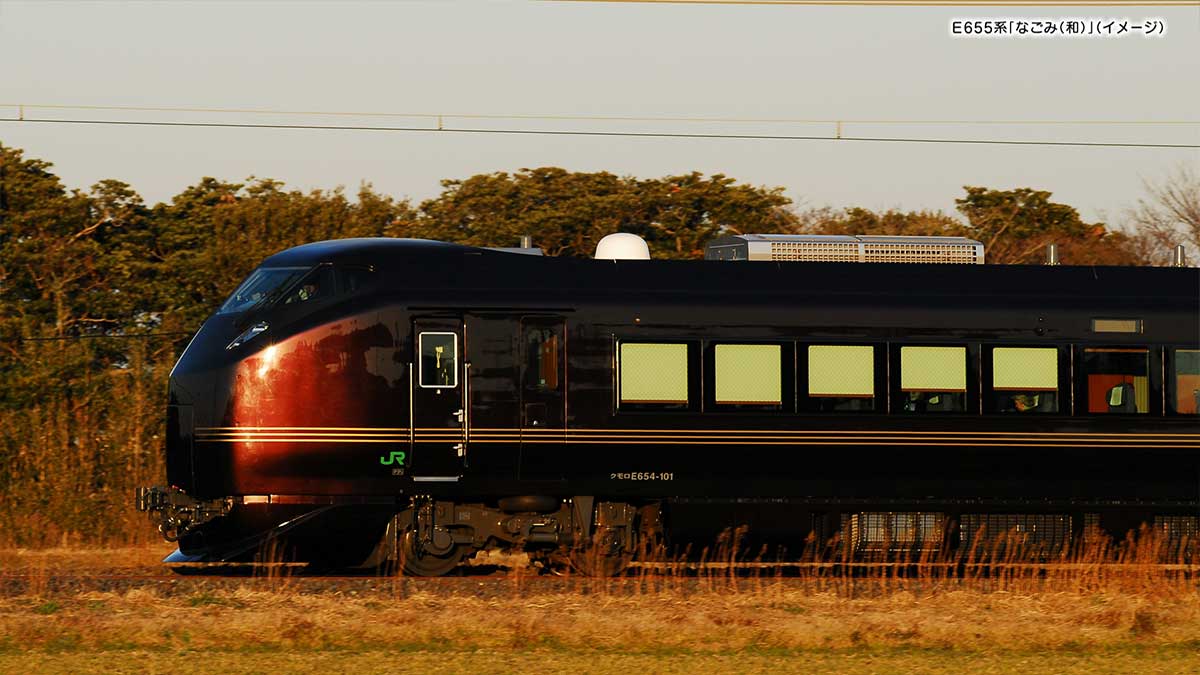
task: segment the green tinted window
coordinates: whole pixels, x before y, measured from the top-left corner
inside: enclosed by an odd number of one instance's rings
[[[686,344],[621,343],[620,348],[620,401],[624,403],[645,404],[688,404],[688,349]]]
[[[722,404],[777,405],[782,404],[781,349],[780,345],[719,344],[714,347],[715,377],[715,403]]]

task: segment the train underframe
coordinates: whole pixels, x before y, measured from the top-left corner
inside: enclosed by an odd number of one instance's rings
[[[138,503],[169,541],[178,541],[181,549],[166,562],[218,563],[304,562],[318,569],[372,568],[419,576],[437,576],[449,573],[478,551],[493,549],[522,551],[543,568],[601,576],[618,574],[636,560],[661,563],[685,561],[766,562],[936,558],[959,560],[999,556],[1030,560],[1055,559],[1093,547],[1108,548],[1136,532],[1161,562],[1191,562],[1200,552],[1200,503],[1185,501],[1130,502],[1126,501],[849,500],[780,498],[695,498],[631,499],[580,495],[569,497],[526,495],[484,501],[428,496],[402,498],[285,496],[194,499],[176,489],[151,488],[140,491]]]

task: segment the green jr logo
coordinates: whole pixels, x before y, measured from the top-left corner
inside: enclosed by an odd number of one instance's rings
[[[404,466],[406,457],[406,453],[402,451],[391,451],[387,457],[381,456],[379,459],[380,464],[386,466],[394,465],[399,466]]]

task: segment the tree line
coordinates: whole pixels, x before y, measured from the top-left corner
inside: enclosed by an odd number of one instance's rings
[[[1052,201],[1050,192],[1026,188],[1000,190],[969,186],[956,202],[958,215],[927,211],[797,208],[779,187],[750,186],[726,175],[693,173],[648,179],[546,167],[444,180],[440,195],[418,203],[385,195],[365,183],[351,198],[343,189],[299,191],[273,179],[251,177],[240,183],[204,178],[162,203],[148,205],[132,186],[115,179],[102,180],[86,190],[68,189],[45,162],[0,144],[0,436],[0,492],[7,504],[0,512],[0,539],[12,544],[56,543],[62,540],[126,541],[152,535],[130,509],[133,486],[160,482],[165,376],[192,332],[264,257],[291,246],[318,240],[349,237],[419,237],[483,246],[512,246],[526,233],[549,255],[590,256],[601,236],[620,231],[642,235],[656,258],[700,258],[706,241],[727,233],[766,233],[960,235],[983,241],[989,263],[1039,263],[1046,243],[1058,243],[1064,260],[1074,264],[1161,264],[1166,244],[1185,240],[1200,251],[1200,183],[1192,171],[1183,168],[1129,211],[1133,230],[1084,221],[1073,207]]]

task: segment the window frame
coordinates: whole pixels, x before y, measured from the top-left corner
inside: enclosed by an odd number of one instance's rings
[[[670,337],[654,338],[644,337],[628,338],[616,337],[614,341],[613,367],[613,393],[614,409],[619,412],[701,412],[702,378],[701,340],[694,338],[676,338]],[[621,349],[624,344],[658,344],[671,345],[682,344],[687,347],[687,380],[688,400],[686,404],[674,403],[652,403],[624,402],[621,398],[621,386],[622,372]]]
[[[225,298],[214,314],[227,316],[244,315],[251,312],[270,312],[281,306],[283,300],[297,284],[306,279],[316,271],[321,265],[304,266],[260,267],[254,270],[242,280],[236,288]],[[263,298],[239,309],[226,311],[224,307],[244,288],[251,278],[260,272],[265,270],[278,271],[300,271],[301,273],[289,282],[275,288]],[[275,294],[274,299],[269,296]]]
[[[980,414],[980,393],[979,389],[980,373],[980,342],[942,342],[920,341],[918,342],[890,342],[888,353],[889,401],[887,406],[889,414],[904,416],[959,416]],[[904,393],[902,389],[901,350],[906,347],[955,347],[964,348],[966,389],[964,393],[964,405],[962,410],[944,411],[911,412],[903,410]]]
[[[1073,352],[1074,360],[1073,371],[1074,377],[1075,415],[1096,418],[1120,418],[1129,419],[1162,416],[1165,393],[1163,389],[1162,374],[1163,366],[1162,347],[1146,342],[1134,344],[1105,343],[1075,344]],[[1088,384],[1088,373],[1085,363],[1085,357],[1087,349],[1130,350],[1145,350],[1147,355],[1147,393],[1148,399],[1147,412],[1120,413],[1112,412],[1097,413],[1089,411]]]
[[[271,305],[271,311],[292,312],[302,308],[310,309],[328,303],[341,295],[341,282],[340,275],[334,265],[330,263],[321,263],[314,266],[305,274],[292,283]],[[328,293],[320,294],[316,299],[306,299],[291,303],[287,302],[291,295],[308,281],[322,274],[327,274],[330,288]]]
[[[705,340],[703,346],[703,388],[705,412],[755,412],[780,413],[789,414],[795,412],[795,342],[766,339],[748,339],[722,338]],[[759,345],[778,346],[780,350],[780,396],[781,400],[779,404],[729,403],[720,403],[716,401],[716,349],[717,345]]]
[[[981,393],[980,400],[983,414],[1005,417],[1021,416],[1019,413],[1005,412],[998,410],[995,402],[994,375],[994,349],[999,348],[1023,348],[1042,349],[1053,348],[1057,350],[1057,386],[1058,410],[1054,412],[1033,412],[1033,416],[1039,417],[1062,416],[1070,416],[1072,392],[1071,381],[1071,345],[1060,343],[1011,343],[989,342],[980,344],[979,368]]]
[[[888,414],[890,395],[888,379],[889,368],[887,343],[879,341],[847,340],[824,340],[820,341],[809,341],[798,343],[796,365],[799,408],[804,413],[818,415],[842,415],[857,416],[874,414],[879,415]],[[866,411],[843,410],[835,411],[824,411],[819,409],[816,403],[819,399],[836,397],[812,397],[809,392],[809,367],[808,350],[809,346],[868,346],[873,348],[874,405],[872,410]]]
[[[566,375],[564,358],[565,354],[566,332],[564,323],[561,319],[530,316],[521,318],[519,352],[520,387],[524,393],[564,395]],[[553,350],[555,355],[554,388],[539,384],[531,384],[529,378],[533,370],[530,366],[530,329],[550,332],[555,345]],[[541,375],[543,363],[539,353],[537,373]],[[546,341],[538,341],[540,353]]]
[[[1200,345],[1169,344],[1163,347],[1164,357],[1164,366],[1163,371],[1168,379],[1164,383],[1164,416],[1186,419],[1195,419],[1200,418],[1200,405],[1197,413],[1181,413],[1176,410],[1177,396],[1177,351],[1181,350],[1192,351],[1200,351]]]

